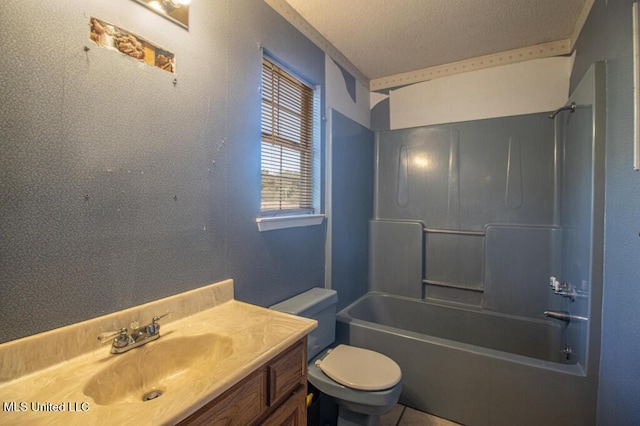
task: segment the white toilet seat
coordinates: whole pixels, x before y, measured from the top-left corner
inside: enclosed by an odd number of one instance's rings
[[[401,370],[397,363],[387,356],[370,350],[346,345],[339,345],[330,351],[324,359],[316,361],[316,365],[329,377],[336,382],[353,389],[369,391],[377,391],[390,388],[399,383],[401,379]]]

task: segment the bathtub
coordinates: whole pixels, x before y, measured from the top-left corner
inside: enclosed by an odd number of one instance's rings
[[[546,320],[536,320],[440,305],[414,299],[374,292],[365,295],[338,313],[337,338],[341,342],[378,351],[394,359],[401,367],[403,374],[403,390],[400,403],[467,425],[586,425],[595,424],[596,395],[597,383],[586,375],[582,364],[566,360],[562,352],[565,325]]]

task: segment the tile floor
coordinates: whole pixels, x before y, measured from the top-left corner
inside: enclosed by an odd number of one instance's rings
[[[459,424],[448,420],[444,419],[398,404],[389,412],[381,417],[381,426],[459,426]]]

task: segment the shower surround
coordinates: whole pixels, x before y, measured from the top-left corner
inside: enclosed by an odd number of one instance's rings
[[[369,250],[369,293],[339,312],[339,339],[387,354],[402,367],[404,387],[400,402],[464,424],[481,425],[594,424],[599,355],[602,272],[604,123],[595,101],[603,98],[604,64],[596,64],[571,98],[578,104],[574,112],[562,111],[553,121],[544,113],[382,132],[376,134],[376,154],[374,219],[370,221]],[[549,284],[552,275],[576,289],[574,299],[555,294]],[[556,311],[571,318],[569,323],[544,316],[543,311]]]

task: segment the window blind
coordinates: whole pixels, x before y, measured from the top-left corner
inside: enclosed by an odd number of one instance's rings
[[[262,91],[262,131],[261,154],[261,208],[263,215],[313,211],[312,188],[313,111],[313,89],[291,75],[267,58],[263,58]]]

